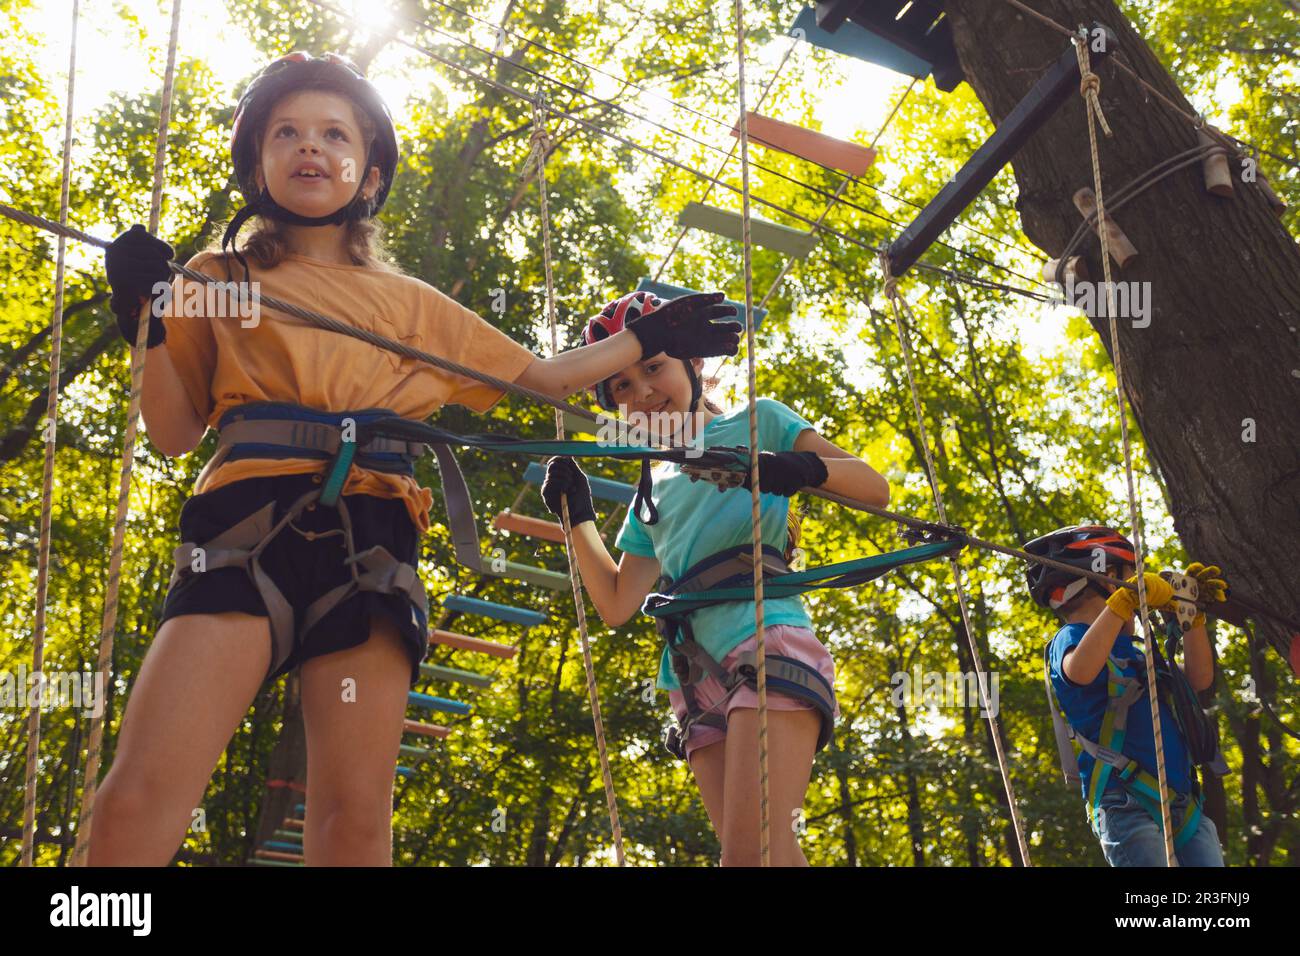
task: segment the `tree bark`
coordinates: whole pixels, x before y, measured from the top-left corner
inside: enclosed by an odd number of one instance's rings
[[[1225,568],[1231,586],[1292,619],[1300,619],[1300,569],[1288,552],[1300,535],[1300,404],[1300,249],[1271,211],[1259,187],[1240,182],[1233,199],[1206,194],[1199,166],[1191,166],[1143,191],[1115,215],[1141,254],[1115,281],[1150,282],[1151,326],[1137,329],[1129,318],[1117,320],[1127,396],[1147,447],[1169,490],[1175,528],[1189,555]],[[958,55],[967,79],[994,122],[1001,122],[1050,64],[1067,48],[1067,39],[1000,0],[945,0]],[[1012,159],[1025,235],[1052,257],[1059,256],[1081,218],[1070,199],[1078,188],[1094,185],[1082,98],[1071,98]],[[1146,93],[1134,80],[1107,63],[1099,67],[1102,105],[1115,135],[1098,143],[1104,189],[1111,194],[1170,155],[1197,145],[1193,127]],[[1116,33],[1122,60],[1163,95],[1194,113],[1171,78],[1112,0],[1038,0],[1034,7],[1064,26],[1098,21]],[[1262,619],[1259,628],[1295,671],[1300,663],[1290,628]],[[1093,237],[1083,246],[1091,276],[1101,277],[1097,243]],[[1110,353],[1108,319],[1093,316],[1092,323]],[[1254,423],[1256,441],[1242,437]]]

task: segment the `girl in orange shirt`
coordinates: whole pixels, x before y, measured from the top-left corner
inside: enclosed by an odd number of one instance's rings
[[[150,322],[142,410],[151,441],[166,455],[182,455],[196,448],[209,426],[221,430],[221,445],[180,514],[181,545],[160,628],[137,676],[120,728],[115,761],[97,795],[90,865],[164,865],[182,842],[217,761],[264,681],[299,667],[308,759],[304,854],[307,864],[391,864],[391,792],[407,697],[427,645],[426,598],[414,570],[432,496],[414,480],[411,447],[388,441],[358,443],[355,458],[322,479],[348,428],[388,414],[422,420],[450,401],[484,412],[502,396],[498,389],[293,321],[256,315],[257,293],[269,293],[560,399],[662,350],[685,358],[736,353],[739,324],[714,321],[729,313],[718,294],[682,299],[662,318],[593,346],[542,360],[442,293],[379,260],[371,221],[389,193],[397,160],[397,139],[389,112],[371,84],[346,59],[294,53],[270,64],[247,88],[236,109],[231,145],[236,177],[249,204],[233,218],[222,243],[232,255],[204,252],[189,265],[238,290],[215,311],[207,290],[179,278],[169,287],[171,248],[138,225],[117,238],[107,255],[113,309],[126,340],[134,342],[139,321]],[[264,439],[287,422],[333,440],[333,449]],[[239,252],[238,229],[255,215],[255,233]]]

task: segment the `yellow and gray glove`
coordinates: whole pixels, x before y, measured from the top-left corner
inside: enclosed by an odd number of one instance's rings
[[[1197,580],[1199,597],[1203,602],[1226,602],[1227,584],[1223,577],[1221,569],[1217,566],[1205,566],[1198,562],[1190,565],[1185,573]],[[1205,616],[1204,612],[1198,612],[1192,623],[1193,627],[1203,626],[1205,622]]]
[[[1165,607],[1173,600],[1174,592],[1172,585],[1155,572],[1146,572],[1144,576],[1147,604],[1150,609],[1157,610]],[[1107,606],[1123,619],[1129,620],[1138,609],[1139,601],[1137,591],[1126,588],[1118,588],[1106,601]],[[1136,585],[1138,576],[1134,575],[1126,583]]]

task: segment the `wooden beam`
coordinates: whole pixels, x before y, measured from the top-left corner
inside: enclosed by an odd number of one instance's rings
[[[472,707],[468,703],[460,702],[437,696],[411,691],[408,695],[408,706],[421,707],[432,710],[460,715],[468,715]]]
[[[747,132],[752,141],[799,157],[826,167],[841,170],[855,177],[863,176],[873,163],[877,153],[875,149],[839,139],[747,110]],[[732,136],[739,137],[739,124],[732,128]]]
[[[486,554],[483,564],[483,573],[492,576],[523,581],[534,586],[560,591],[570,589],[571,583],[568,575],[547,569],[510,561],[501,561]]]
[[[408,720],[403,720],[403,732],[442,739],[446,739],[451,731],[449,727]]]
[[[452,611],[475,614],[529,627],[543,623],[549,619],[546,614],[530,609],[514,607],[476,598],[454,595],[443,599],[443,606]],[[540,467],[533,463],[530,467]],[[435,630],[435,634],[443,633]]]
[[[1015,155],[1027,139],[1039,130],[1064,102],[1078,95],[1080,76],[1076,52],[1072,42],[987,140],[890,246],[887,254],[893,275],[897,277],[906,272]],[[1110,30],[1094,24],[1094,29],[1105,29],[1105,51],[1091,53],[1093,68],[1117,48],[1118,40]]]
[[[436,629],[431,631],[429,636],[430,642],[463,650],[475,652],[503,658],[512,658],[517,652],[519,648],[498,643],[442,630]]]
[[[563,544],[565,540],[562,526],[557,522],[550,521],[543,519],[515,514],[509,511],[503,511],[496,516],[492,525],[499,530],[525,535],[556,543]]]
[[[794,258],[804,259],[816,246],[819,238],[814,234],[750,216],[750,235],[752,243],[781,253]],[[743,215],[691,201],[679,214],[677,221],[679,225],[690,228],[698,228],[740,242],[743,236]]]
[[[481,687],[489,687],[492,682],[492,677],[465,670],[433,664],[421,663],[419,669],[422,676],[430,679],[471,685]]]

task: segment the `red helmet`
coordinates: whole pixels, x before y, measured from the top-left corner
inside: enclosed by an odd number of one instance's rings
[[[589,320],[582,332],[582,345],[589,345],[614,335],[622,331],[634,322],[666,305],[667,301],[647,291],[634,291],[606,304],[599,314]],[[617,408],[609,389],[608,379],[592,387],[591,391],[602,408],[613,411]],[[693,398],[697,398],[698,386],[693,367],[686,361],[687,368],[693,384]]]
[[[1079,525],[1062,528],[1032,540],[1024,546],[1024,551],[1086,570],[1093,571],[1098,551],[1103,558],[1105,573],[1118,572],[1123,565],[1136,565],[1135,549],[1132,543],[1113,528],[1097,525]],[[1088,586],[1095,586],[1088,578],[1071,574],[1063,570],[1032,562],[1026,570],[1027,582],[1034,601],[1041,606],[1056,609],[1068,602]]]

